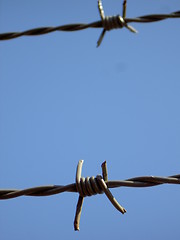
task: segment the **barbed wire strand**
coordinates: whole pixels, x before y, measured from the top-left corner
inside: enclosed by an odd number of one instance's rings
[[[164,184],[180,184],[180,174],[166,177],[149,176],[145,176],[130,178],[126,180],[114,180],[109,181],[108,178],[107,168],[106,161],[101,165],[102,169],[102,176],[98,175],[95,177],[81,177],[83,159],[78,162],[76,173],[76,182],[74,183],[63,186],[64,185],[56,185],[42,186],[30,188],[22,190],[12,189],[0,189],[0,200],[5,200],[14,198],[22,196],[34,196],[38,197],[43,196],[48,196],[58,194],[65,192],[79,192],[79,197],[76,209],[74,224],[74,229],[79,230],[80,219],[84,197],[88,196],[92,196],[92,195],[105,193],[108,198],[111,202],[115,208],[123,214],[127,211],[122,207],[117,201],[112,194],[109,189],[111,188],[126,187],[150,187],[159,185]]]
[[[152,14],[138,17],[134,18],[126,18],[126,0],[124,0],[123,7],[123,12],[121,17],[120,15],[114,16],[105,16],[101,0],[98,0],[98,7],[101,19],[102,20],[98,21],[87,24],[82,23],[70,24],[54,27],[41,27],[24,31],[22,32],[17,32],[1,33],[0,36],[0,41],[4,40],[8,40],[16,38],[23,36],[34,36],[46,34],[57,31],[76,31],[83,30],[89,28],[103,28],[103,31],[97,43],[97,46],[100,46],[101,43],[103,38],[106,31],[109,31],[113,29],[119,29],[125,27],[131,31],[132,32],[137,33],[136,29],[135,29],[131,26],[127,24],[132,23],[148,23],[160,21],[167,19],[169,19],[180,18],[180,11],[173,12],[169,14]]]

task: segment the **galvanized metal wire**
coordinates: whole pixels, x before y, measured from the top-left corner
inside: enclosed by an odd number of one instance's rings
[[[56,185],[42,186],[25,189],[21,190],[13,189],[0,189],[0,200],[5,200],[14,198],[22,196],[37,196],[35,197],[48,196],[58,194],[65,192],[78,192],[79,196],[74,223],[74,229],[79,230],[80,217],[83,203],[84,197],[88,196],[92,196],[92,195],[105,193],[108,198],[111,202],[115,208],[123,214],[127,211],[122,207],[117,201],[112,194],[109,189],[111,188],[126,187],[150,187],[159,185],[164,184],[180,184],[180,174],[166,177],[146,176],[131,178],[124,180],[114,180],[109,181],[107,175],[107,170],[106,161],[102,165],[102,176],[98,175],[95,177],[81,177],[82,166],[83,164],[83,160],[80,160],[77,167],[76,176],[76,182],[71,184],[65,185]]]
[[[137,177],[124,180],[110,181],[108,180],[107,167],[105,161],[102,165],[102,176],[98,175],[95,177],[81,177],[82,166],[83,164],[83,160],[80,160],[77,167],[76,176],[76,182],[71,184],[65,185],[56,185],[42,186],[25,189],[21,190],[13,189],[0,189],[0,200],[5,200],[14,198],[22,196],[48,196],[58,194],[65,192],[79,192],[79,197],[76,209],[74,224],[74,229],[79,230],[80,219],[84,197],[99,194],[105,193],[107,197],[116,209],[122,213],[122,214],[126,213],[126,209],[119,204],[112,194],[109,189],[111,188],[124,187],[149,187],[156,186],[162,184],[180,184],[180,175],[174,175],[166,177],[148,176]],[[100,45],[106,32],[111,30],[125,27],[132,32],[136,33],[138,31],[128,24],[133,22],[140,23],[146,23],[155,22],[163,20],[170,18],[180,18],[180,11],[175,12],[168,14],[153,14],[139,17],[135,18],[126,18],[126,0],[124,0],[123,7],[123,13],[121,17],[120,15],[114,16],[105,16],[102,4],[103,3],[99,0],[98,5],[99,13],[102,21],[98,21],[88,24],[71,24],[55,27],[47,27],[37,28],[29,30],[22,32],[16,32],[6,33],[0,34],[0,40],[7,40],[24,36],[33,36],[45,34],[50,33],[56,31],[74,31],[83,30],[89,28],[104,28],[97,43],[97,47]]]
[[[86,23],[88,24],[82,23],[70,24],[54,27],[41,27],[24,31],[22,32],[17,32],[1,33],[0,36],[0,40],[8,40],[16,38],[23,36],[34,36],[46,34],[57,31],[76,31],[83,30],[89,28],[103,28],[103,31],[97,43],[98,47],[101,43],[103,38],[106,31],[109,31],[113,29],[119,29],[124,27],[131,31],[132,32],[136,33],[138,31],[128,24],[131,23],[150,23],[160,21],[167,19],[169,19],[180,18],[180,11],[173,12],[168,14],[152,14],[138,17],[134,18],[127,18],[126,15],[126,0],[124,0],[123,7],[123,12],[121,17],[120,15],[114,16],[105,16],[102,4],[103,3],[99,0],[98,3],[98,7],[101,19],[100,21],[96,21],[91,23]]]

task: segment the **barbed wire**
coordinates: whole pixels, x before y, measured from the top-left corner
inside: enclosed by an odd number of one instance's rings
[[[83,164],[83,160],[79,160],[76,172],[76,182],[71,184],[65,185],[58,185],[42,186],[30,188],[22,190],[12,189],[0,189],[0,200],[5,200],[14,198],[22,196],[34,196],[38,197],[43,196],[48,196],[58,194],[65,192],[79,192],[79,197],[76,209],[74,224],[74,229],[79,230],[80,219],[84,197],[88,196],[92,196],[92,195],[105,193],[108,198],[111,202],[115,208],[123,214],[127,211],[122,207],[117,201],[112,194],[109,189],[111,188],[126,187],[150,187],[159,185],[164,184],[180,184],[180,174],[166,177],[148,176],[137,177],[131,178],[124,180],[114,180],[109,181],[108,179],[107,166],[106,161],[101,165],[102,169],[102,176],[98,175],[95,177],[81,177],[82,166]]]
[[[126,18],[126,0],[124,0],[123,5],[123,12],[121,17],[120,15],[114,16],[105,16],[101,0],[98,0],[98,7],[101,19],[102,20],[98,21],[87,24],[82,23],[70,24],[54,27],[42,27],[28,30],[21,32],[17,32],[1,33],[0,36],[0,40],[8,40],[16,38],[23,36],[34,36],[46,34],[57,31],[76,31],[83,30],[89,28],[103,28],[103,31],[97,43],[97,46],[101,46],[100,45],[103,39],[105,32],[114,29],[119,29],[125,27],[131,31],[132,32],[137,33],[137,30],[128,24],[131,23],[148,23],[160,21],[167,19],[174,18],[180,18],[180,11],[173,12],[169,14],[152,14],[138,17],[134,18]]]

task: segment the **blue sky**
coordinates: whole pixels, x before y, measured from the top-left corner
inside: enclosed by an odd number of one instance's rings
[[[107,159],[109,179],[114,180],[146,175],[166,176],[180,173],[180,93],[180,65],[179,61],[180,51],[179,45],[180,41],[179,18],[156,23],[142,24],[130,24],[138,30],[139,34],[134,34],[125,29],[107,32],[100,48],[95,47],[102,29],[92,29],[76,32],[58,32],[36,37],[23,37],[12,40],[0,42],[0,164],[1,168],[0,181],[0,188],[21,189],[43,185],[74,183],[76,168],[79,159],[84,159],[83,176],[91,176],[101,173],[101,163]],[[165,185],[151,188],[121,188],[112,190],[115,197],[128,211],[124,216],[116,211],[104,195],[85,198],[81,219],[80,232],[74,232],[73,225],[75,210],[78,197],[78,193],[67,193],[43,198],[24,197],[0,202],[0,210],[1,240],[18,239],[72,239],[112,238],[133,239],[176,239],[180,235],[179,220],[180,210],[179,206],[180,196],[179,186]],[[99,20],[96,0],[81,1],[47,0],[42,1],[0,0],[0,32],[20,31],[43,26],[56,26],[71,23],[87,23]],[[168,13],[180,10],[180,0],[158,0],[154,1],[128,0],[127,17],[134,17],[154,13]],[[122,12],[122,1],[103,0],[105,15],[115,15]]]

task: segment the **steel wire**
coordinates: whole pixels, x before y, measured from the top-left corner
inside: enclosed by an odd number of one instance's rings
[[[129,29],[129,30],[133,32],[137,32],[133,27],[129,26],[128,27],[128,23],[149,23],[161,21],[167,19],[169,19],[180,18],[180,11],[173,12],[169,14],[152,14],[138,17],[134,18],[126,18],[126,4],[123,4],[123,18],[119,15],[115,16],[105,17],[101,1],[99,0],[98,2],[98,6],[101,18],[101,20],[90,23],[82,23],[70,24],[54,27],[41,27],[19,32],[0,33],[0,40],[8,40],[16,38],[23,36],[34,36],[46,34],[57,31],[76,31],[83,30],[89,28],[103,28],[104,30],[104,34],[106,30],[112,30],[112,29],[125,27]],[[98,43],[98,47],[99,46],[102,40],[101,38]],[[108,28],[105,27],[108,26]]]
[[[76,173],[76,179],[75,177],[76,182],[71,184],[65,185],[58,185],[40,186],[21,190],[13,189],[0,189],[0,200],[5,200],[22,196],[48,196],[58,194],[65,192],[78,192],[79,196],[76,208],[76,212],[74,222],[74,227],[75,231],[79,230],[80,220],[84,198],[84,197],[88,196],[92,196],[92,195],[105,193],[107,197],[115,208],[123,214],[126,213],[126,209],[120,205],[112,194],[109,189],[111,188],[124,187],[149,187],[156,186],[162,184],[180,184],[180,175],[173,175],[168,177],[146,176],[130,178],[126,180],[121,180],[109,181],[108,178],[107,168],[106,161],[101,165],[102,169],[102,176],[98,175],[95,177],[87,177],[85,178],[81,176],[83,161],[81,159],[78,163]]]
[[[21,190],[13,189],[0,189],[0,200],[4,200],[18,197],[23,196],[36,196],[40,197],[53,195],[58,194],[65,192],[78,192],[76,187],[76,183],[71,183],[73,184],[63,185],[58,185],[40,186]],[[178,175],[174,175],[166,177],[150,176],[146,176],[131,178],[124,180],[115,180],[105,181],[108,188],[130,187],[151,187],[163,184],[180,184],[180,174]]]

